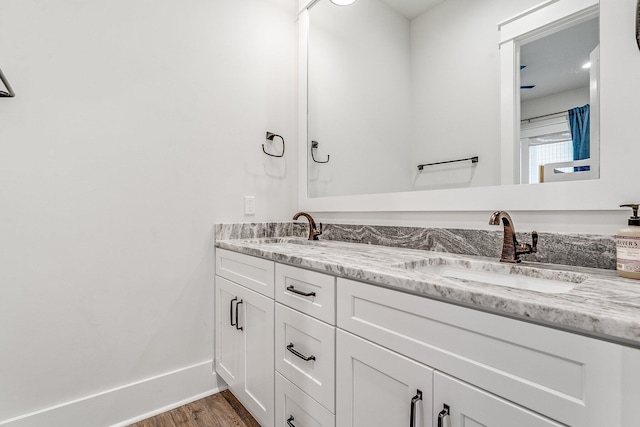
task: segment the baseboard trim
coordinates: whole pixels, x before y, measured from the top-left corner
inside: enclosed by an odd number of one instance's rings
[[[122,427],[210,395],[227,388],[225,383],[213,371],[213,361],[210,360],[182,368],[64,403],[9,419],[0,422],[0,426],[13,427],[37,427],[58,425],[68,427]]]

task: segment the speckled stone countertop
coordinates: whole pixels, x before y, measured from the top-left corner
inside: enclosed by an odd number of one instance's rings
[[[503,264],[492,258],[373,245],[322,240],[313,242],[297,237],[276,237],[272,238],[222,239],[216,241],[217,247],[355,280],[365,282],[556,328],[634,347],[640,348],[640,281],[620,278],[615,271],[600,269],[528,262],[517,264]],[[564,293],[546,293],[441,276],[427,266],[444,263],[483,271],[506,272],[518,276],[538,277],[577,283],[572,289]]]

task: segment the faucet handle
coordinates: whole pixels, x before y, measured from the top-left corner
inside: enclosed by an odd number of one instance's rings
[[[319,228],[315,228],[315,222],[313,227],[310,226],[310,235],[309,240],[319,240],[318,237],[318,236],[322,234],[322,223],[317,223],[318,227]]]
[[[532,231],[531,233],[532,237],[532,246],[531,251],[532,253],[536,253],[537,251],[538,238],[538,234],[536,231]]]

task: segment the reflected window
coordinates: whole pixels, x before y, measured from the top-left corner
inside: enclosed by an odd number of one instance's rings
[[[570,131],[543,134],[521,140],[523,147],[522,152],[527,154],[525,160],[528,164],[528,179],[526,183],[540,183],[540,170],[542,165],[554,163],[573,161],[573,145]],[[567,172],[570,172],[569,167]]]

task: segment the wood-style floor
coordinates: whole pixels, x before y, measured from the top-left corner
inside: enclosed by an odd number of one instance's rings
[[[224,391],[139,422],[131,425],[130,427],[261,427],[258,423],[240,403],[230,391],[226,390]]]

